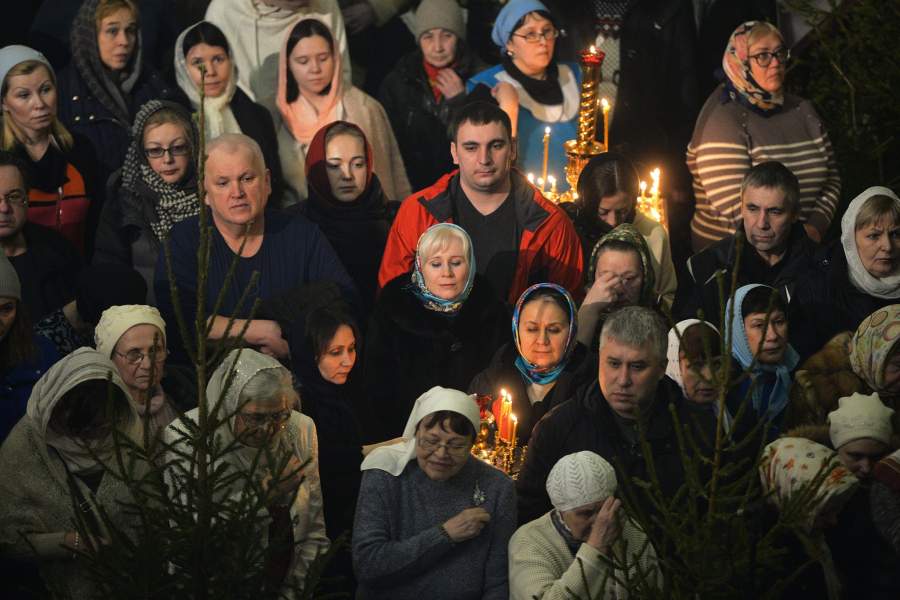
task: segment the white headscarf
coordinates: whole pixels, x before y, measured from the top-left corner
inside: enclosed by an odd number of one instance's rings
[[[417,400],[403,432],[403,441],[387,446],[376,448],[362,461],[361,470],[376,469],[385,471],[395,476],[399,476],[414,457],[416,445],[415,432],[420,421],[431,414],[440,411],[452,411],[465,416],[472,424],[476,432],[480,429],[480,411],[475,395],[469,395],[457,390],[435,386],[420,396]]]
[[[159,311],[155,307],[144,305],[117,305],[104,310],[95,329],[94,338],[96,349],[109,359],[115,347],[121,337],[132,327],[144,324],[155,326],[160,332],[162,346],[166,344],[165,323]]]
[[[900,272],[881,278],[873,277],[864,267],[860,259],[855,238],[857,216],[869,198],[878,195],[884,195],[892,198],[900,205],[900,198],[889,188],[881,186],[874,186],[867,189],[851,201],[841,220],[841,241],[847,261],[849,279],[853,286],[866,294],[876,297],[886,299],[900,299]]]
[[[611,464],[596,453],[588,451],[580,451],[562,457],[552,468],[547,478],[546,487],[551,502],[558,511],[568,511],[589,504],[601,501],[615,494],[617,487],[617,480],[615,471]]]
[[[229,47],[228,54],[232,66],[227,87],[221,95],[215,98],[205,97],[205,139],[209,141],[225,133],[242,133],[238,123],[229,105],[236,91],[238,78],[237,69],[231,49]],[[179,36],[175,45],[174,60],[176,79],[179,86],[188,97],[195,111],[199,111],[200,99],[199,91],[191,78],[183,47],[184,39],[189,32],[205,21],[200,21],[184,30]]]
[[[666,375],[678,385],[684,395],[687,395],[684,385],[680,367],[680,350],[681,340],[679,336],[683,336],[686,330],[690,327],[697,324],[704,324],[719,333],[718,329],[712,324],[706,321],[702,321],[697,319],[686,319],[677,323],[668,333],[667,361]]]
[[[128,398],[128,391],[110,359],[92,348],[82,347],[58,361],[35,384],[27,404],[26,418],[30,419],[34,428],[43,438],[45,443],[57,450],[70,471],[75,474],[97,472],[110,462],[113,452],[113,441],[111,437],[91,444],[90,450],[80,441],[53,431],[49,424],[56,405],[65,394],[79,384],[93,380],[109,380],[124,393],[124,398]],[[128,402],[128,421],[123,427],[127,430],[135,426],[136,418]],[[107,401],[105,397],[97,399],[98,403]]]

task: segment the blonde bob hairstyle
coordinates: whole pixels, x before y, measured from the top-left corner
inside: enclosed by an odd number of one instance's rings
[[[424,263],[437,253],[446,250],[453,240],[459,240],[462,246],[462,252],[467,265],[471,265],[471,243],[469,237],[464,233],[455,227],[443,226],[433,226],[424,232],[419,240],[417,252],[420,263]]]
[[[758,41],[760,39],[770,34],[775,35],[784,44],[784,39],[783,35],[775,25],[765,21],[758,21],[751,29],[747,37],[747,42],[748,48]]]
[[[0,85],[0,97],[5,98],[9,91],[9,82],[11,77],[32,74],[39,68],[45,68],[58,94],[55,74],[49,66],[43,62],[36,60],[26,60],[11,68]],[[7,115],[2,118],[2,130],[0,130],[0,149],[7,152],[14,151],[17,146],[24,143],[17,131],[13,122]],[[73,137],[54,113],[50,125],[51,134],[58,147],[65,152],[69,151],[74,145]]]
[[[900,225],[900,204],[897,200],[886,195],[879,194],[868,198],[860,209],[856,217],[854,228],[856,232],[868,226],[880,222],[887,216],[893,225]]]
[[[95,11],[95,28],[99,34],[102,20],[114,13],[122,9],[126,9],[130,11],[136,22],[139,22],[140,17],[138,8],[136,3],[131,0],[100,0]]]

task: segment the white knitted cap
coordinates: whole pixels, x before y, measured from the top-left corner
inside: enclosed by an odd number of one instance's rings
[[[847,443],[858,439],[867,438],[876,440],[888,444],[893,433],[892,416],[895,411],[882,403],[877,393],[869,395],[855,393],[848,397],[839,398],[839,408],[829,413],[830,437],[833,446],[836,450]]]
[[[558,511],[565,511],[603,500],[613,495],[617,488],[617,479],[614,469],[610,463],[595,453],[588,451],[581,451],[563,457],[554,466],[547,477],[546,488],[552,504]]]
[[[165,344],[165,322],[156,308],[145,305],[121,305],[110,307],[103,312],[95,329],[94,337],[96,349],[106,357],[110,357],[118,341],[125,332],[133,326],[144,324],[154,325],[161,331],[163,344]]]

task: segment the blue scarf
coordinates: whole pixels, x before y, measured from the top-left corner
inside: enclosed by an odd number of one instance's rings
[[[562,287],[552,283],[541,283],[529,287],[520,297],[516,304],[512,320],[512,326],[515,345],[518,353],[515,363],[516,367],[527,381],[538,384],[547,384],[555,381],[563,371],[569,360],[576,343],[577,323],[577,311],[571,295]],[[525,303],[534,293],[543,290],[552,290],[560,294],[566,299],[569,309],[569,327],[565,350],[562,358],[558,364],[549,370],[543,370],[528,361],[523,357],[519,337],[519,322],[521,310]]]
[[[459,311],[471,292],[474,282],[476,271],[474,248],[470,238],[463,228],[451,223],[439,223],[430,227],[420,236],[415,255],[414,268],[411,278],[412,284],[407,287],[422,303],[426,309],[445,314],[454,314]],[[427,233],[438,228],[450,229],[459,232],[468,242],[468,263],[469,269],[465,287],[459,296],[448,300],[440,298],[431,293],[426,286],[422,269],[421,242]]]
[[[759,284],[744,285],[736,291],[734,299],[729,299],[726,309],[726,316],[731,309],[734,301],[734,311],[731,324],[732,354],[743,369],[747,369],[752,365],[751,375],[766,373],[775,373],[775,382],[771,385],[753,385],[752,404],[755,413],[771,421],[775,419],[785,408],[789,399],[789,391],[792,381],[791,372],[799,363],[799,355],[789,344],[780,364],[773,365],[754,362],[753,355],[747,340],[742,309],[742,303],[748,292],[757,287],[770,287]]]

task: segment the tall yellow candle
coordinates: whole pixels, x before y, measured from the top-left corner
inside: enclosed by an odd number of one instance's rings
[[[514,449],[516,445],[517,435],[517,418],[515,414],[511,414],[511,422],[512,420],[510,443]]]
[[[543,158],[542,165],[541,178],[545,183],[547,179],[547,175],[549,152],[549,146],[551,134],[551,129],[549,126],[545,128],[543,139]],[[544,186],[542,183],[541,188],[541,192],[544,193]]]
[[[605,151],[609,152],[609,118],[610,104],[606,98],[601,98],[601,104],[603,117],[604,133],[604,140],[603,142]]]

